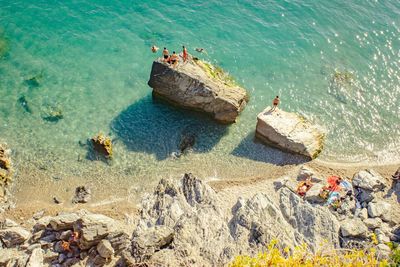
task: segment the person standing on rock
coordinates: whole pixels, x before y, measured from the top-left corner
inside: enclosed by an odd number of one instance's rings
[[[170,57],[170,63],[175,66],[178,62],[179,60],[179,58],[175,51],[173,51],[173,53]]]
[[[279,96],[276,96],[274,99],[272,105],[273,103],[273,109],[272,107],[271,111],[275,111],[278,106],[280,102]]]
[[[188,58],[188,53],[186,48],[184,47],[186,46],[182,46],[183,50],[182,53],[183,61],[186,62]]]
[[[163,56],[164,62],[167,62],[169,57],[169,52],[165,46],[162,53],[163,53]]]

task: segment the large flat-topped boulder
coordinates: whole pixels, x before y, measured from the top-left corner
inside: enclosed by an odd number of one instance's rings
[[[289,152],[300,154],[312,159],[316,158],[323,148],[324,133],[319,129],[304,118],[294,113],[287,112],[277,109],[272,112],[270,107],[267,107],[264,111],[259,114],[257,118],[256,137],[267,144]]]
[[[248,96],[246,90],[235,84],[231,78],[220,69],[200,60],[190,60],[184,63],[179,63],[176,67],[159,61],[153,61],[152,69],[148,85],[153,88],[153,96],[161,98],[178,106],[189,109],[204,112],[210,115],[216,120],[223,123],[231,123],[235,121],[239,114],[244,108],[248,101]]]

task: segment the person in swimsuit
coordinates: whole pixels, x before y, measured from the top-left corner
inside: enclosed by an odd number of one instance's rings
[[[160,49],[156,46],[154,44],[151,48],[151,50],[154,54],[155,53]]]
[[[280,102],[279,96],[276,96],[273,101],[273,109],[272,107],[271,111],[275,111],[275,110],[278,106]]]
[[[173,53],[170,57],[170,62],[172,65],[176,65],[178,63],[179,59],[179,58],[175,51],[173,51]]]
[[[186,48],[184,47],[186,46],[182,46],[183,48],[182,54],[183,58],[183,61],[186,62],[188,58],[188,53]]]
[[[164,62],[168,62],[169,56],[169,52],[166,47],[164,47],[163,52],[163,54]]]

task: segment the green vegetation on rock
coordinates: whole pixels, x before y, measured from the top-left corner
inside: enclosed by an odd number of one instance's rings
[[[195,62],[207,73],[210,78],[216,79],[222,81],[225,85],[230,86],[237,86],[237,84],[232,76],[231,76],[221,68],[222,67],[212,65],[211,63],[200,60],[196,60]]]

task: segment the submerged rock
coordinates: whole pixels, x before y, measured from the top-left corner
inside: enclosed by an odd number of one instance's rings
[[[24,81],[26,85],[27,85],[31,88],[35,88],[40,86],[40,84],[37,77],[32,77],[28,79],[27,79]]]
[[[196,137],[195,138],[195,134],[191,133],[182,133],[182,134],[179,146],[179,150],[181,154],[185,152],[186,150],[190,149],[194,146]]]
[[[18,100],[18,102],[24,110],[28,113],[32,114],[33,112],[29,105],[27,100],[26,100],[25,96],[21,96]]]
[[[279,109],[272,112],[270,107],[267,107],[264,111],[259,114],[257,118],[256,137],[263,142],[267,144],[278,148],[282,150],[303,155],[311,159],[315,159],[323,149],[324,135],[322,131],[302,117],[296,114],[283,111]]]
[[[148,85],[153,88],[153,96],[161,98],[181,107],[193,110],[204,112],[210,115],[216,120],[223,123],[233,123],[244,108],[249,100],[246,90],[237,85],[220,69],[214,67],[210,64],[199,60],[191,60],[184,64],[180,64],[176,67],[157,61],[153,62],[150,78]]]
[[[53,122],[57,122],[62,119],[64,118],[63,114],[61,109],[57,107],[49,107],[49,110],[46,111],[44,115],[42,115],[42,119],[46,121]]]
[[[108,158],[112,156],[112,143],[111,138],[100,133],[96,136],[90,139],[91,142],[95,151],[103,155]]]

